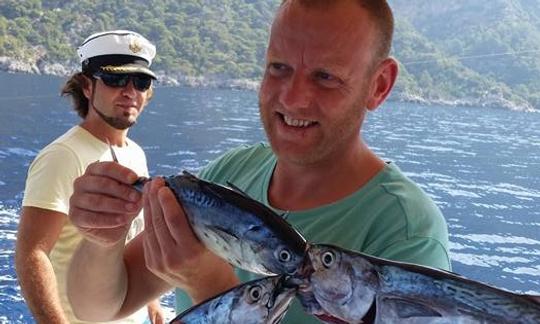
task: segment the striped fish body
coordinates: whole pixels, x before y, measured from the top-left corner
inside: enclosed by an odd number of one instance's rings
[[[207,248],[236,266],[245,270],[263,275],[294,274],[300,269],[303,262],[307,245],[304,238],[295,230],[280,216],[264,205],[250,198],[241,192],[232,190],[223,186],[204,181],[188,173],[165,178],[166,182],[181,203],[188,219],[195,233]]]
[[[441,270],[382,259],[328,245],[313,245],[308,248],[308,262],[304,270],[308,284],[299,294],[300,299],[306,310],[324,320],[338,322],[412,323],[540,323],[540,304],[537,297],[517,294],[500,289]]]

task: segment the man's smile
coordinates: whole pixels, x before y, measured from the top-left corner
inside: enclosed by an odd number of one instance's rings
[[[292,127],[304,129],[307,128],[317,125],[318,123],[315,121],[304,119],[297,119],[278,112],[277,114],[284,123],[286,125]]]

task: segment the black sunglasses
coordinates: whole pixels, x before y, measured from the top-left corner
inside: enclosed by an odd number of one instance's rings
[[[114,74],[98,72],[92,75],[94,78],[102,80],[105,85],[110,87],[117,88],[123,87],[127,86],[130,80],[132,81],[135,89],[139,91],[145,91],[149,89],[152,83],[152,77],[142,74]]]

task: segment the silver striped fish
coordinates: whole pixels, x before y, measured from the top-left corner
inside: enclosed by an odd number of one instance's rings
[[[295,294],[296,290],[296,286],[287,286],[286,281],[284,276],[274,276],[255,280],[238,286],[226,292],[208,300],[183,312],[170,322],[170,324],[202,324],[219,323],[242,324],[248,323],[253,324],[259,324],[268,323],[275,324],[280,323],[286,312]]]
[[[540,297],[517,294],[459,276],[449,272],[426,267],[382,259],[328,245],[313,245],[308,248],[308,260],[302,274],[296,280],[305,281],[298,293],[305,310],[324,321],[334,323],[449,323],[540,323]]]
[[[202,180],[191,174],[184,172],[183,174],[164,178],[166,183],[170,187],[181,204],[196,235],[205,245],[209,249],[235,266],[251,272],[264,275],[295,274],[302,266],[307,246],[305,239],[289,224],[279,215],[263,204],[251,198],[236,188],[234,190],[220,185]],[[147,179],[140,179],[134,186],[141,189]]]

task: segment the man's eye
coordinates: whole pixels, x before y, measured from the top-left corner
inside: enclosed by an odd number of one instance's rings
[[[276,76],[282,76],[286,74],[289,70],[288,66],[284,64],[280,63],[270,63],[267,68],[268,71],[271,75]]]
[[[316,73],[316,77],[319,79],[323,80],[330,81],[334,79],[335,79],[331,74],[321,71],[320,71]]]
[[[341,79],[331,74],[324,71],[318,71],[314,73],[314,79],[320,84],[325,87],[330,88],[335,88],[339,87],[342,83]]]

